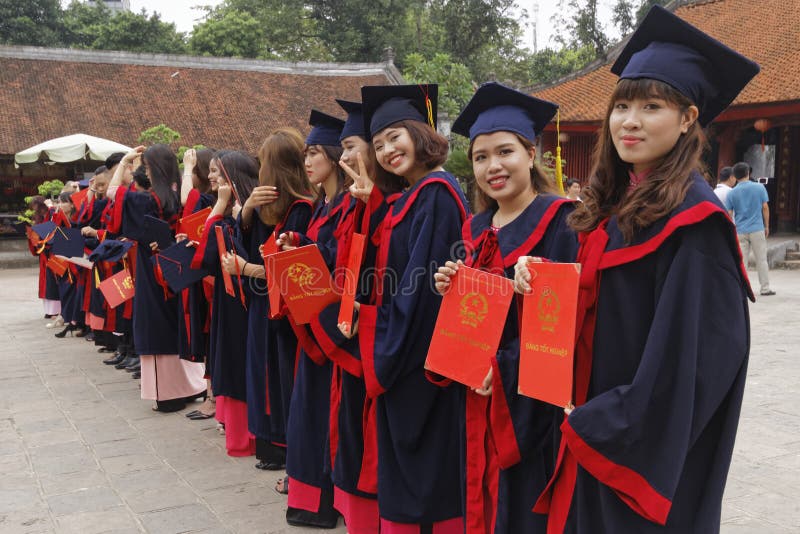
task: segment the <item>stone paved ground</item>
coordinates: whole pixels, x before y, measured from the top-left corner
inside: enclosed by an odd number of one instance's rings
[[[139,400],[138,381],[100,363],[101,357],[82,339],[55,340],[41,317],[41,305],[35,298],[35,269],[0,270],[0,519],[0,533],[69,532],[141,532],[164,533],[193,532],[271,532],[308,533],[284,524],[285,500],[271,489],[279,473],[263,473],[254,469],[252,458],[228,458],[213,423],[188,421],[182,414],[158,414],[151,411],[149,402]],[[752,305],[753,348],[741,425],[723,509],[724,534],[800,532],[800,417],[793,408],[800,377],[800,332],[797,315],[800,298],[800,273],[788,271],[772,271],[772,286],[779,294]]]

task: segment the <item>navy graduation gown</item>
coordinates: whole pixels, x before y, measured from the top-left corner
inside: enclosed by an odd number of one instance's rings
[[[466,388],[461,388],[466,404],[464,463],[467,531],[488,530],[495,533],[545,532],[546,518],[532,512],[532,508],[553,472],[555,460],[553,429],[560,408],[517,394],[519,367],[519,307],[511,305],[496,356],[493,360],[493,396],[485,399]],[[521,256],[535,256],[558,262],[574,262],[578,246],[577,237],[565,221],[574,208],[573,202],[555,195],[539,194],[518,217],[497,231],[490,227],[495,210],[479,213],[464,224],[464,238],[470,245],[466,265],[513,278],[516,261]],[[501,468],[497,481],[493,481],[492,467],[487,467],[485,475],[476,467],[475,458],[486,453],[493,455],[493,447],[497,452],[497,462]],[[487,417],[495,442],[485,452]],[[484,476],[488,476],[490,493],[497,484],[497,495],[483,495]],[[496,499],[496,508],[480,506],[484,498]],[[495,509],[494,523],[483,511]]]
[[[298,337],[302,339],[290,408],[287,431],[287,449],[286,470],[289,477],[328,493],[332,492],[328,446],[332,366],[330,360],[326,359],[317,345],[307,325],[297,325]],[[334,271],[337,253],[337,242],[335,231],[344,213],[353,207],[349,195],[341,193],[328,203],[318,202],[306,235],[301,239],[301,243],[314,243],[320,251],[330,271]],[[314,512],[319,512],[320,503],[302,502]],[[290,494],[290,507],[293,500]]]
[[[375,413],[375,398],[367,398],[357,334],[351,340],[343,336],[338,328],[339,303],[329,306],[313,319],[310,325],[317,343],[327,358],[333,362],[329,438],[329,451],[331,455],[332,480],[335,487],[348,494],[370,499],[377,499],[377,449]],[[337,250],[337,271],[347,266],[349,252],[349,236],[356,231],[365,235],[367,239],[357,287],[356,300],[363,304],[374,304],[375,266],[381,234],[381,225],[393,203],[400,195],[396,194],[386,197],[376,188],[366,203],[358,201],[336,228],[336,237],[340,244]]]
[[[459,242],[461,225],[466,217],[466,202],[456,180],[447,172],[434,172],[420,180],[394,203],[385,223],[378,255],[377,305],[361,305],[359,322],[359,342],[367,394],[377,398],[376,410],[378,449],[378,496],[380,516],[386,520],[402,523],[428,524],[460,517],[462,513],[459,485],[458,390],[452,387],[441,388],[427,381],[423,367],[441,299],[433,286],[433,275],[437,267],[452,257],[452,247]]]
[[[212,390],[215,396],[226,396],[243,402],[247,401],[246,375],[247,325],[248,312],[242,301],[240,290],[244,287],[246,279],[241,276],[242,288],[239,287],[239,277],[231,274],[235,296],[227,295],[222,278],[222,272],[215,233],[218,226],[222,228],[226,249],[232,250],[247,261],[248,255],[244,248],[236,221],[231,217],[212,217],[207,220],[203,234],[208,237],[204,240],[205,247],[202,252],[202,267],[216,278],[211,309],[211,321],[209,337],[209,352],[208,356]]]
[[[614,218],[583,237],[579,255],[582,265],[575,394],[577,407],[561,426],[562,437],[556,474],[537,505],[537,511],[549,511],[548,532],[588,533],[597,531],[654,533],[719,532],[721,503],[739,417],[749,351],[749,317],[747,299],[751,295],[732,223],[701,175],[694,173],[685,201],[668,216],[636,234],[631,244],[625,244]]]
[[[206,327],[209,320],[209,303],[206,299],[202,279],[183,290],[178,299],[178,354],[183,359],[195,362],[203,362],[208,353],[209,336]],[[184,217],[208,207],[212,207],[215,202],[215,197],[210,194],[202,194],[193,189],[184,208]]]
[[[122,235],[138,242],[136,248],[135,285],[135,296],[133,300],[133,320],[132,324],[134,343],[137,353],[143,355],[168,355],[177,354],[177,306],[175,297],[169,295],[157,281],[150,259],[152,254],[147,237],[144,233],[146,215],[163,218],[160,206],[151,192],[137,192],[128,190],[122,198]]]
[[[282,315],[274,319],[269,318],[269,303],[265,280],[254,278],[244,278],[250,301],[247,321],[247,398],[249,431],[258,438],[282,446],[286,445],[286,431],[297,356],[297,341],[288,319]],[[261,262],[259,248],[273,233],[276,227],[264,224],[255,213],[250,229],[242,233],[243,241],[252,263]],[[300,199],[292,204],[278,227],[278,234],[286,231],[305,232],[311,217],[311,202]]]

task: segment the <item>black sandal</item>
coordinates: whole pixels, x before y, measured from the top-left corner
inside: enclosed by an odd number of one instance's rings
[[[290,493],[288,488],[289,484],[288,479],[288,475],[287,477],[279,478],[276,482],[274,489],[276,492],[282,495],[287,495]]]

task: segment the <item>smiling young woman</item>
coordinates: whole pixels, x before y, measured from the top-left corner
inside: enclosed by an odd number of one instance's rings
[[[375,267],[378,274],[373,298],[355,306],[359,311],[352,330],[346,337],[357,336],[359,360],[366,391],[370,425],[363,432],[372,436],[369,450],[377,443],[377,457],[371,457],[358,487],[377,494],[381,532],[431,532],[439,534],[463,532],[464,525],[460,493],[458,448],[458,392],[453,388],[439,388],[426,380],[423,367],[441,299],[430,284],[433,268],[447,260],[460,237],[460,229],[467,214],[466,201],[454,177],[440,168],[447,156],[447,140],[433,130],[437,86],[425,85],[362,87],[363,111],[379,167],[404,180],[410,186],[393,200],[374,235],[380,240]],[[367,201],[367,210],[384,198],[376,186]]]
[[[580,232],[581,248],[577,259],[582,265],[578,312],[574,404],[565,410],[557,469],[534,511],[548,514],[548,532],[595,533],[600,525],[606,532],[719,532],[722,498],[737,427],[746,374],[749,348],[748,297],[752,297],[732,223],[700,172],[705,139],[702,129],[729,105],[759,69],[757,65],[662,8],[654,6],[628,42],[611,70],[621,78],[612,95],[599,139],[593,173],[569,222]],[[516,277],[519,290],[527,290],[526,268],[519,262]],[[725,321],[709,322],[707,318],[725,315]]]
[[[503,276],[513,278],[513,266],[520,255],[534,256],[560,262],[573,262],[577,251],[577,238],[566,222],[574,203],[556,194],[554,182],[536,165],[534,141],[556,113],[557,105],[530,96],[491,81],[482,85],[453,124],[453,131],[470,139],[468,154],[472,162],[476,185],[476,214],[464,224],[462,231],[468,255],[447,262],[435,275],[437,291],[445,294],[450,286],[450,280],[462,264]],[[512,306],[505,323],[501,344],[494,358],[486,363],[487,373],[483,387],[473,391],[461,385],[462,458],[468,459],[462,464],[466,528],[469,533],[488,533],[545,532],[546,520],[530,511],[553,469],[554,452],[552,446],[557,409],[544,403],[518,395],[516,389],[519,366],[519,319],[516,307]],[[449,381],[428,375],[436,384],[449,385]]]

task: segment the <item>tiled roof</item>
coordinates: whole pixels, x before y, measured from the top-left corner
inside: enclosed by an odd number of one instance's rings
[[[762,71],[742,92],[732,105],[737,106],[796,101],[800,100],[800,31],[800,2],[793,0],[711,0],[695,2],[680,6],[674,12],[680,17],[760,64]],[[615,50],[606,64],[592,67],[557,84],[534,91],[535,96],[561,104],[561,120],[567,122],[596,122],[602,120],[606,105],[617,79],[609,70],[621,47]]]
[[[305,133],[310,106],[338,116],[344,115],[333,98],[359,100],[361,85],[398,83],[398,71],[391,64],[312,64],[106,52],[44,49],[28,47],[0,47],[0,154],[11,154],[49,139],[75,133],[84,133],[135,146],[141,130],[163,123],[182,134],[179,145],[203,144],[209,147],[239,149],[254,153],[268,132],[278,126],[295,126]]]

